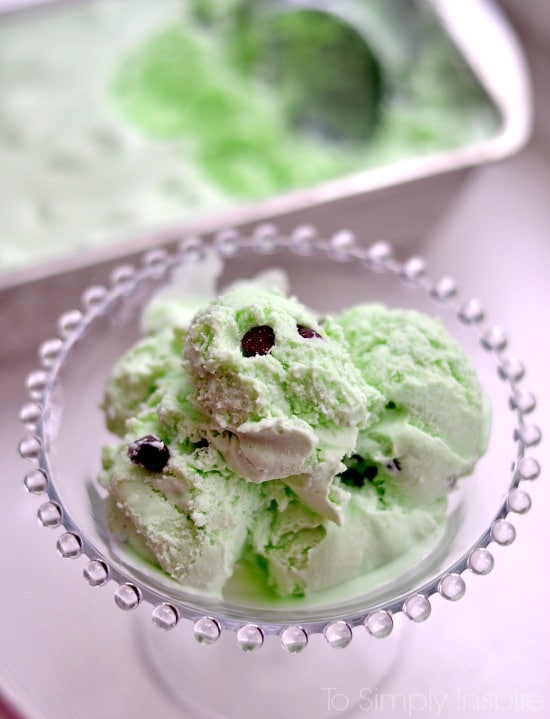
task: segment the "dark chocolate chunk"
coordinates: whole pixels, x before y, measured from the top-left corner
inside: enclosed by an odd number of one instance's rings
[[[257,355],[265,355],[269,353],[275,344],[275,335],[273,329],[267,325],[263,325],[254,327],[247,331],[242,338],[241,343],[242,350],[245,357],[249,357]]]
[[[396,409],[396,404],[395,402],[391,400],[386,403],[385,408],[387,410],[392,410]]]
[[[170,458],[170,453],[168,448],[162,440],[154,435],[147,435],[129,444],[128,449],[128,456],[133,463],[140,466],[149,471],[154,472],[161,472],[166,466]]]
[[[320,334],[313,329],[305,326],[298,325],[297,327],[299,335],[306,339],[317,338],[322,338]]]
[[[376,465],[372,464],[370,465],[366,465],[364,471],[364,476],[366,480],[370,481],[374,480],[377,476],[378,472],[378,469]]]
[[[341,482],[348,486],[360,488],[364,486],[366,481],[372,481],[378,476],[378,469],[375,464],[359,455],[352,455],[351,457],[343,459],[347,469],[340,475]]]

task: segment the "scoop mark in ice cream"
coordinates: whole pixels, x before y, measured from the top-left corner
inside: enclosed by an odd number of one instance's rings
[[[166,466],[170,458],[170,453],[168,448],[162,440],[154,435],[147,435],[131,443],[128,447],[128,456],[133,463],[151,472],[161,472]]]
[[[272,327],[265,325],[260,325],[252,328],[246,332],[241,341],[242,350],[245,357],[249,357],[257,355],[265,355],[269,353],[275,344],[275,335]]]
[[[308,339],[314,338],[318,338],[322,339],[321,335],[313,329],[302,325],[298,325],[297,329],[301,337]]]

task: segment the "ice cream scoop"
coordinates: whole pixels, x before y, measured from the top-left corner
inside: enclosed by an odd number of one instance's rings
[[[205,437],[218,449],[233,470],[253,483],[281,479],[291,487],[301,499],[320,514],[340,523],[341,504],[346,502],[346,493],[335,490],[331,493],[333,477],[344,469],[341,459],[355,449],[359,429],[366,426],[372,409],[382,407],[383,397],[365,383],[350,359],[341,328],[328,318],[321,327],[314,314],[295,300],[254,288],[242,288],[222,297],[197,314],[190,326],[185,345],[185,354],[192,390],[190,401],[209,420],[202,429]]]
[[[477,460],[486,449],[490,423],[489,408],[472,365],[459,346],[436,319],[410,310],[389,309],[380,305],[361,305],[345,311],[336,319],[344,331],[351,358],[366,383],[379,391],[384,398],[383,411],[365,428],[360,428],[356,451],[357,456],[370,458],[384,472],[392,477],[409,502],[418,503],[429,502],[448,493],[450,484],[458,478],[471,472]]]

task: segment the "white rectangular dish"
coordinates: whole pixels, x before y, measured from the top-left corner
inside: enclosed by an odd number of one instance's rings
[[[454,0],[417,0],[417,12],[428,12],[443,35],[456,49],[495,112],[495,125],[487,134],[449,149],[411,153],[404,157],[310,185],[274,194],[254,201],[209,201],[195,210],[182,208],[180,218],[173,208],[126,220],[117,215],[104,229],[101,245],[82,238],[62,252],[49,252],[61,235],[96,233],[94,214],[116,194],[137,207],[147,203],[148,190],[140,180],[128,188],[124,173],[117,178],[118,166],[115,162],[104,179],[98,172],[98,158],[82,170],[94,176],[84,182],[59,179],[61,175],[43,173],[42,164],[53,152],[57,163],[66,158],[66,151],[78,145],[80,128],[70,125],[90,109],[90,87],[85,83],[86,66],[95,56],[87,45],[79,58],[77,41],[68,39],[53,60],[49,59],[57,27],[83,26],[89,15],[89,46],[109,27],[111,7],[119,13],[124,4],[117,0],[100,3],[54,3],[0,16],[0,43],[6,60],[17,68],[23,84],[3,78],[9,110],[4,115],[4,158],[0,174],[1,192],[2,239],[8,255],[16,258],[32,235],[37,254],[7,263],[0,275],[0,290],[27,285],[37,280],[62,275],[68,271],[103,263],[178,238],[182,232],[207,232],[223,226],[239,226],[262,221],[275,221],[284,229],[302,222],[312,222],[327,234],[340,228],[341,220],[352,232],[360,229],[368,241],[384,237],[398,244],[423,236],[444,213],[470,168],[512,155],[528,139],[531,125],[531,105],[529,76],[520,46],[504,15],[491,0],[471,0],[458,6]],[[172,0],[165,0],[150,11],[161,15],[136,21],[135,36],[141,38],[149,22],[160,22],[173,15]],[[93,180],[108,182],[104,199],[89,205],[82,194]],[[39,51],[23,47],[28,28],[30,39],[45,35],[44,79],[40,80]],[[165,150],[150,146],[145,151],[153,174],[160,172]],[[58,139],[42,132],[44,124],[68,115],[67,127],[60,126]],[[47,89],[53,81],[70,83],[49,102]],[[303,1],[298,6],[333,9],[330,0]],[[51,207],[49,192],[64,198],[65,207]],[[92,123],[106,122],[102,108]],[[105,211],[119,214],[119,200]],[[25,136],[27,145],[17,146],[17,137]],[[111,160],[107,151],[103,161],[107,169]],[[94,11],[97,6],[105,8],[104,17]],[[82,98],[76,93],[82,77]],[[110,73],[113,57],[108,68],[94,72]],[[136,169],[142,168],[142,149]],[[61,100],[66,89],[68,99]]]

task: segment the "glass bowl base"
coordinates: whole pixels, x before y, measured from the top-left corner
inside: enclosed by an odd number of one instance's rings
[[[285,719],[289,716],[298,716],[302,719],[325,719],[335,714],[346,717],[368,704],[369,696],[387,683],[399,662],[408,635],[402,622],[397,622],[391,635],[381,640],[370,636],[359,627],[355,629],[353,639],[347,647],[340,649],[329,646],[322,635],[312,635],[303,651],[294,654],[282,650],[278,636],[267,636],[260,651],[245,652],[239,647],[232,632],[224,632],[215,644],[208,646],[198,644],[187,622],[182,622],[175,631],[162,631],[152,623],[148,615],[137,612],[136,617],[136,639],[140,656],[147,669],[184,714],[195,719],[256,719],[261,715],[263,719]]]

